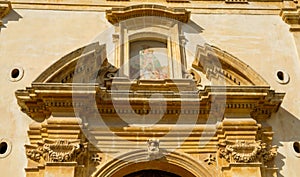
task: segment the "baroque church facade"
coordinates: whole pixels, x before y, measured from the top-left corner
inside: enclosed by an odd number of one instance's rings
[[[300,112],[299,108],[300,68],[299,58],[300,46],[300,19],[298,1],[266,0],[227,0],[209,1],[183,0],[149,1],[127,0],[122,1],[108,0],[82,0],[78,1],[66,0],[38,0],[32,1],[24,0],[8,1],[0,1],[0,36],[1,86],[0,162],[1,176],[52,177],[138,177],[142,176],[185,177],[296,177],[300,172],[297,167],[300,163]]]

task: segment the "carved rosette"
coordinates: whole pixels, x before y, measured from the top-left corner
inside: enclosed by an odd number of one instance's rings
[[[76,162],[78,157],[84,152],[86,148],[86,144],[76,142],[72,142],[67,140],[58,140],[53,142],[45,143],[41,143],[38,147],[34,148],[28,148],[27,146],[26,154],[29,159],[39,162],[43,159],[46,162]]]
[[[265,163],[273,159],[277,154],[277,146],[272,146],[267,144],[260,141],[249,142],[245,141],[240,141],[232,142],[226,141],[219,144],[219,154],[220,158],[224,158],[225,159],[229,162],[233,162],[246,163],[262,161]]]

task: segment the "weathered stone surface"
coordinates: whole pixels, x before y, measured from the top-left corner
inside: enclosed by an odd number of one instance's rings
[[[181,176],[250,176],[297,176],[300,172],[294,165],[299,163],[299,147],[293,143],[299,141],[300,112],[299,107],[300,68],[299,63],[299,8],[295,1],[184,1],[165,1],[155,2],[159,7],[154,5],[136,6],[145,2],[117,1],[77,1],[65,0],[54,2],[39,0],[33,3],[25,0],[0,2],[0,61],[3,68],[0,72],[1,93],[0,106],[1,113],[0,136],[0,162],[1,176],[49,176],[134,176],[136,171],[151,170],[163,171]],[[169,78],[165,79],[143,80],[130,77],[130,59],[131,41],[145,40],[143,44],[154,45],[150,40],[157,40],[165,45],[168,64]],[[280,70],[289,75],[288,82],[278,82],[280,78],[276,72]],[[146,6],[155,9],[150,13],[144,13],[141,8]],[[154,15],[151,20],[140,17]],[[178,19],[184,23],[173,20]]]

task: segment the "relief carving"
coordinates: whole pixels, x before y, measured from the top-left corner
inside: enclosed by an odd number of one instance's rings
[[[31,159],[32,160],[39,162],[42,158],[47,162],[69,162],[76,161],[79,156],[85,151],[86,147],[86,145],[81,143],[68,141],[69,140],[59,140],[57,141],[49,142],[42,144],[38,147],[35,149],[28,149],[26,152],[27,157]]]
[[[160,154],[159,141],[159,139],[152,138],[147,141],[148,147],[148,156],[149,160],[153,160],[159,158]]]
[[[94,153],[93,155],[92,153],[91,160],[94,164],[100,164],[102,160],[102,156],[101,158],[100,155],[96,153]]]
[[[213,165],[216,161],[216,157],[211,154],[209,154],[209,155],[205,160],[204,158],[204,162],[205,162],[209,165]]]
[[[267,144],[260,141],[251,142],[243,141],[236,141],[236,142],[232,144],[232,142],[227,141],[219,144],[219,152],[220,158],[224,158],[225,159],[229,162],[235,162],[246,163],[260,161],[267,162],[273,159],[277,154],[277,147],[268,145]]]
[[[43,151],[39,148],[37,149],[31,149],[26,151],[26,153],[27,157],[31,159],[32,160],[39,162],[43,156]]]

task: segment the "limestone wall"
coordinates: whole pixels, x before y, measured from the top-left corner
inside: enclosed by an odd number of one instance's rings
[[[0,60],[2,68],[0,72],[1,93],[0,104],[1,115],[0,120],[0,140],[4,138],[11,143],[11,153],[6,157],[0,159],[1,176],[25,176],[26,158],[24,144],[28,143],[27,134],[28,127],[32,120],[22,113],[16,101],[14,93],[17,89],[22,89],[30,85],[35,78],[48,67],[63,56],[78,48],[90,43],[100,34],[107,29],[112,28],[105,18],[105,12],[64,11],[15,9],[3,19],[4,26],[0,28]],[[299,106],[300,94],[298,90],[300,86],[300,72],[299,59],[296,46],[295,38],[298,42],[298,37],[289,31],[289,26],[283,22],[279,15],[222,15],[218,14],[210,15],[193,14],[190,20],[199,26],[198,32],[186,33],[187,41],[188,65],[192,62],[196,44],[205,42],[228,52],[246,63],[261,75],[270,85],[274,90],[287,92],[282,105],[277,114],[266,123],[272,125],[274,132],[274,143],[279,146],[279,154],[276,160],[277,165],[280,169],[279,176],[291,177],[296,176],[300,171],[294,164],[299,164],[300,159],[295,156],[292,146],[293,141],[299,141],[300,113]],[[276,70],[282,70],[289,74],[290,80],[287,84],[281,84],[277,81]],[[15,68],[21,68],[25,71],[23,77],[18,81],[11,81],[11,71]]]

